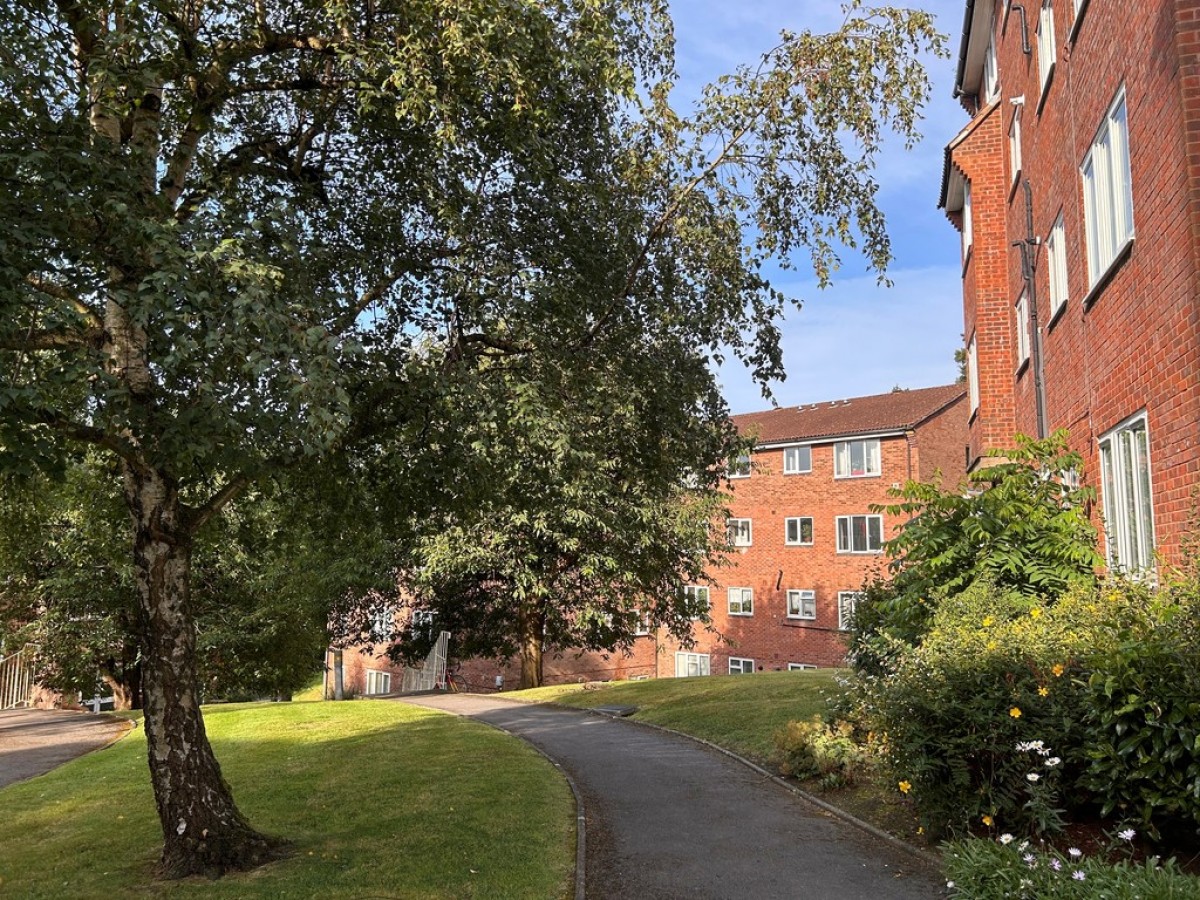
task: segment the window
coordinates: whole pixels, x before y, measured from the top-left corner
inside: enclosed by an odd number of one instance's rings
[[[752,520],[748,518],[732,518],[727,520],[727,535],[728,543],[734,547],[748,547],[752,545]]]
[[[863,593],[856,591],[844,591],[838,593],[839,630],[847,630],[851,627],[853,617],[857,604]]]
[[[1009,131],[1009,142],[1011,177],[1015,183],[1021,172],[1022,166],[1021,143],[1021,106],[1017,106],[1014,112]]]
[[[692,618],[700,618],[710,610],[710,591],[708,586],[686,585],[684,589],[684,597],[687,608]]]
[[[786,597],[788,618],[816,620],[815,592],[810,590],[788,590]]]
[[[1154,537],[1147,427],[1146,417],[1142,415],[1101,437],[1100,449],[1108,565],[1112,570],[1130,573],[1151,570],[1153,566]]]
[[[391,674],[386,672],[368,669],[365,673],[366,677],[365,693],[368,695],[386,694],[391,692]]]
[[[751,471],[751,459],[749,453],[742,453],[729,464],[727,470],[727,476],[732,479],[737,478],[746,478],[750,477]]]
[[[989,37],[989,42],[985,53],[982,92],[982,102],[986,104],[995,100],[999,93],[999,77],[995,45],[995,34],[993,30]]]
[[[708,654],[677,652],[675,656],[675,677],[685,677],[706,676],[710,674],[710,658]]]
[[[393,637],[395,610],[391,605],[384,605],[372,610],[371,623],[372,638],[377,642],[389,641]]]
[[[728,589],[728,611],[730,615],[736,615],[749,616],[753,614],[753,608],[752,589],[736,587]]]
[[[1018,369],[1030,359],[1030,345],[1028,295],[1023,290],[1014,308],[1016,335],[1016,344]]]
[[[1125,94],[1123,88],[1107,113],[1081,168],[1083,183],[1089,275],[1089,288],[1096,285],[1134,235],[1129,141]]]
[[[642,611],[638,613],[634,631],[635,636],[647,636],[651,634],[652,628],[650,613],[647,611]]]
[[[1068,295],[1067,284],[1067,263],[1063,217],[1061,212],[1051,229],[1046,241],[1049,266],[1049,288],[1052,316],[1066,304]]]
[[[816,670],[818,667],[814,665],[801,663],[792,663],[788,662],[788,671],[797,671]]]
[[[802,446],[800,447],[789,447],[784,449],[784,474],[798,474],[811,472],[811,447]]]
[[[752,674],[755,670],[755,664],[753,659],[737,658],[730,657],[729,662],[729,674]]]
[[[1055,33],[1052,0],[1043,0],[1037,27],[1037,41],[1039,80],[1040,88],[1044,95],[1054,70],[1056,59]]]
[[[842,442],[835,444],[835,478],[874,476],[881,475],[881,464],[880,443],[879,439]]]
[[[968,180],[964,186],[964,193],[962,209],[962,253],[964,264],[969,254],[973,241],[971,184]]]
[[[432,636],[435,613],[430,610],[413,610],[411,618],[411,633],[415,636]]]
[[[882,517],[878,515],[837,516],[838,553],[869,553],[880,552],[882,548]]]
[[[785,518],[785,545],[811,545],[813,541],[813,519],[809,517]]]
[[[973,335],[967,349],[967,373],[968,377],[970,410],[972,414],[979,409],[980,401],[977,342],[975,336]]]

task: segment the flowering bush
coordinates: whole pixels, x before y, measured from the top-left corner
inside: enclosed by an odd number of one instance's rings
[[[963,833],[987,819],[1014,833],[1054,830],[1061,822],[1060,802],[1070,805],[1078,776],[1087,762],[1084,756],[1082,682],[1071,676],[1079,660],[1098,649],[1100,610],[1086,588],[1070,592],[1052,606],[990,585],[978,584],[941,604],[921,645],[898,657],[891,674],[859,677],[855,694],[865,727],[885,735],[885,757],[897,780],[906,780],[924,825],[932,834]]]
[[[1058,900],[1125,900],[1167,898],[1200,898],[1200,880],[1182,873],[1173,859],[1162,863],[1155,857],[1139,865],[1131,861],[1129,847],[1135,832],[1128,830],[1121,833],[1115,853],[1123,858],[1113,864],[1103,858],[1087,856],[1074,847],[1064,853],[1016,839],[1007,833],[994,840],[975,838],[945,845],[944,860],[951,896],[972,900],[1044,900],[1049,897]]]
[[[850,784],[861,771],[870,767],[874,758],[868,749],[855,741],[852,726],[844,722],[832,725],[825,723],[817,716],[810,721],[791,721],[775,735],[780,770],[786,775],[793,775],[800,778],[817,778],[823,787],[837,787]]]

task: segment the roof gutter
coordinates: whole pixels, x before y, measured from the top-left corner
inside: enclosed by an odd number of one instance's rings
[[[963,30],[954,88],[952,97],[956,99],[962,95],[962,86],[965,73],[968,49],[975,4],[975,0],[967,0],[965,8]]]

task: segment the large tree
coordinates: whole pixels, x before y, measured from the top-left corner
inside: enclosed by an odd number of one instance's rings
[[[424,411],[452,379],[490,377],[478,360],[540,357],[563,366],[612,329],[665,321],[675,340],[710,354],[727,347],[766,378],[781,374],[774,319],[785,301],[763,278],[763,261],[807,247],[821,279],[836,266],[838,242],[859,243],[877,269],[889,260],[870,165],[889,127],[911,141],[927,89],[917,53],[939,43],[927,14],[850,9],[844,28],[831,35],[789,35],[760,64],[709,90],[697,116],[684,121],[669,108],[671,33],[661,5],[630,0],[428,0],[422,3],[193,0],[2,0],[6,34],[0,54],[0,463],[12,474],[53,467],[70,445],[89,445],[114,461],[129,518],[151,776],[164,835],[162,870],[169,875],[222,871],[268,859],[276,848],[239,814],[206,739],[197,692],[191,562],[196,536],[249,486],[284,467],[301,471],[343,445],[375,446],[374,428],[387,426],[390,442],[425,460]]]

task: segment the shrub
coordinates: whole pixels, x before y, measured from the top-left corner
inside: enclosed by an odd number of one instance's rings
[[[974,838],[945,845],[943,857],[952,896],[972,900],[1006,900],[1055,898],[1059,900],[1134,900],[1138,898],[1200,898],[1200,880],[1183,873],[1172,859],[1162,864],[1156,857],[1138,865],[1127,858],[1111,863],[1100,857],[1089,857],[1074,849],[1064,854],[1054,850],[1031,846],[1006,834],[997,841]]]
[[[979,584],[947,600],[934,613],[923,644],[901,655],[892,674],[859,678],[855,694],[864,726],[884,735],[886,760],[898,781],[907,781],[924,825],[933,834],[962,833],[986,820],[1011,831],[1046,831],[1057,827],[1061,786],[1068,801],[1074,801],[1073,788],[1084,766],[1082,682],[1072,676],[1082,659],[1092,653],[1100,636],[1100,610],[1091,593],[1079,588],[1052,605],[988,584]]]
[[[1137,611],[1136,615],[1113,615],[1108,625],[1110,651],[1096,655],[1087,684],[1089,767],[1083,783],[1104,800],[1102,813],[1140,820],[1142,827],[1156,837],[1160,830],[1200,824],[1200,636],[1197,629],[1200,612],[1200,580],[1193,578],[1154,590],[1122,582],[1106,589],[1101,599],[1105,608]]]
[[[778,752],[777,761],[782,773],[803,779],[816,778],[822,786],[827,788],[844,786],[852,783],[860,772],[870,767],[873,758],[870,751],[855,740],[853,727],[847,721],[828,725],[817,715],[810,720],[790,722],[776,733],[775,742]]]

